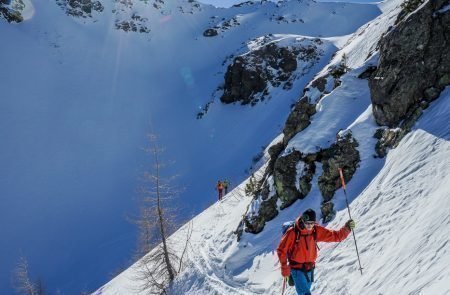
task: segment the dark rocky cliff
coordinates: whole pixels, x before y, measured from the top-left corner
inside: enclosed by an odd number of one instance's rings
[[[397,19],[397,24],[380,42],[381,47],[379,65],[376,71],[372,73],[369,82],[373,105],[373,113],[378,124],[386,126],[379,129],[374,136],[379,140],[375,148],[378,157],[384,157],[389,148],[395,148],[403,137],[408,133],[413,125],[430,103],[439,96],[444,87],[450,84],[450,10],[443,8],[450,5],[450,0],[429,1],[419,7],[422,1],[410,1],[404,1],[404,9]]]
[[[7,0],[0,0],[0,18],[4,18],[7,21],[11,23],[18,23],[23,21],[23,17],[21,13],[25,7],[25,5],[22,0],[13,0],[15,1]]]
[[[438,97],[445,86],[450,84],[450,11],[439,11],[444,7],[450,4],[448,0],[429,1],[416,11],[400,20],[396,26],[382,38],[381,43],[379,66],[370,78],[369,83],[373,105],[373,113],[378,124],[391,127],[398,126],[401,121],[411,116],[420,106],[423,101],[428,102]]]
[[[236,57],[229,66],[225,75],[224,92],[220,99],[224,103],[230,103],[239,102],[243,104],[254,104],[266,98],[269,94],[267,90],[269,86],[278,87],[289,89],[292,85],[293,80],[299,75],[303,75],[318,61],[320,56],[324,54],[320,46],[323,42],[319,39],[314,39],[310,40],[305,38],[296,42],[292,45],[286,46],[280,45],[275,42],[271,42],[263,45],[258,49],[251,51],[247,54]],[[303,68],[298,68],[301,62]],[[296,71],[300,71],[300,73],[295,74]]]

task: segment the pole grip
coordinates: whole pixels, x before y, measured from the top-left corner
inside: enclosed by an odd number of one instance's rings
[[[342,184],[344,190],[346,190],[346,186],[343,174],[342,168],[338,168]]]

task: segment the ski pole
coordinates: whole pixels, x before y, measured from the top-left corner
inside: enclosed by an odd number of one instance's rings
[[[284,276],[283,279],[282,291],[281,295],[284,295],[284,293],[286,285],[286,279]]]
[[[346,201],[349,217],[351,219],[352,219],[350,211],[348,199],[346,191],[346,187],[344,178],[342,168],[338,168],[342,184]],[[360,260],[359,253],[358,249],[355,235],[354,230],[351,230],[354,238],[355,246],[357,254],[361,275],[363,274],[362,271],[363,268],[362,268]]]

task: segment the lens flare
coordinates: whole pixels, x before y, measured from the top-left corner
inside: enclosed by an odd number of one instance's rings
[[[171,15],[166,15],[162,17],[159,21],[161,23],[165,23],[171,20],[172,16],[171,18]]]
[[[190,87],[195,85],[195,80],[191,70],[189,67],[184,67],[180,69],[180,74],[182,77],[186,85]]]

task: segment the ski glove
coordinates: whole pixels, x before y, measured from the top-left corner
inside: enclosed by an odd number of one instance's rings
[[[351,219],[347,221],[345,225],[349,230],[353,230],[355,228],[356,224],[354,220]]]
[[[281,272],[283,277],[289,277],[290,275],[290,267],[288,265],[284,265],[284,267],[282,264],[281,268]]]

